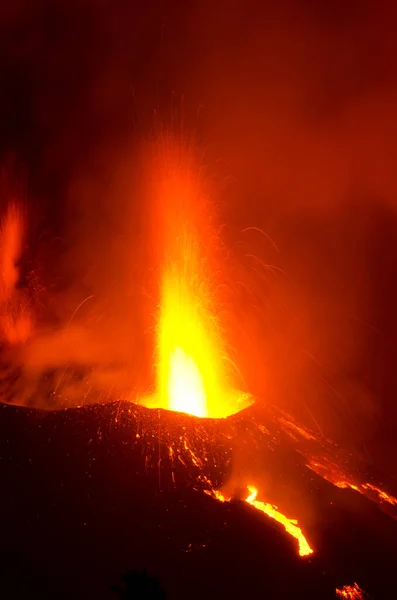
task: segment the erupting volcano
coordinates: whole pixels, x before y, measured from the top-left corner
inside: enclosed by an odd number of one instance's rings
[[[219,239],[214,228],[214,218],[211,212],[212,205],[206,194],[199,168],[195,165],[193,149],[167,136],[160,145],[161,162],[157,161],[154,212],[158,217],[156,231],[158,235],[161,276],[160,304],[157,331],[157,391],[154,397],[144,401],[145,405],[193,415],[197,417],[218,419],[231,416],[252,404],[253,400],[248,394],[237,391],[234,387],[227,351],[218,317],[222,312],[220,303],[216,301],[216,270],[222,268],[220,257]],[[299,555],[304,556],[313,552],[295,520],[288,519],[273,506],[256,500],[258,490],[248,485],[249,492],[246,502],[284,525],[287,532],[299,540]],[[212,489],[215,498],[225,501],[223,495]]]
[[[97,600],[149,598],[173,600],[392,600],[397,598],[397,419],[395,358],[397,354],[397,183],[395,163],[397,72],[397,6],[392,2],[282,2],[74,0],[2,2],[0,13],[0,375],[0,600]]]
[[[158,488],[173,491],[187,489],[216,504],[228,516],[243,509],[255,513],[255,531],[273,527],[276,545],[286,537],[291,557],[299,556],[303,569],[336,572],[335,581],[324,583],[329,597],[364,598],[358,585],[340,587],[346,575],[337,540],[333,550],[326,550],[325,533],[333,506],[343,505],[343,494],[349,490],[377,503],[389,516],[374,508],[378,520],[395,518],[396,498],[353,457],[329,440],[298,422],[292,415],[249,393],[233,356],[225,314],[234,309],[224,301],[230,259],[221,239],[215,204],[194,147],[170,135],[162,135],[149,162],[149,202],[146,208],[150,218],[150,273],[155,273],[153,345],[154,381],[151,393],[129,389],[119,371],[107,371],[109,359],[100,364],[102,345],[96,346],[90,336],[90,324],[101,322],[89,314],[89,296],[77,305],[67,323],[52,333],[47,325],[34,331],[24,294],[17,286],[19,276],[15,265],[20,253],[23,228],[21,215],[14,204],[10,204],[2,229],[1,296],[1,331],[7,347],[7,375],[3,386],[4,400],[26,398],[25,405],[40,396],[39,406],[46,404],[40,381],[46,381],[46,392],[57,410],[51,418],[60,420],[53,428],[59,432],[86,418],[95,424],[85,447],[89,448],[89,473],[101,451],[103,440],[111,447],[120,438],[129,452],[125,461],[138,460],[146,472],[158,472]],[[92,355],[101,366],[91,366],[83,361]],[[67,365],[57,364],[57,357],[67,355]],[[73,346],[76,339],[86,342],[84,349]],[[41,373],[38,366],[44,353],[46,360]],[[50,419],[39,425],[41,435]],[[18,372],[12,371],[11,360],[18,364]],[[186,552],[193,553],[195,545],[190,542]],[[201,549],[212,542],[207,540],[198,544]],[[52,425],[47,442],[53,444]],[[9,393],[9,386],[16,386],[17,392]],[[89,316],[79,316],[85,307]],[[59,409],[69,402],[68,411]]]

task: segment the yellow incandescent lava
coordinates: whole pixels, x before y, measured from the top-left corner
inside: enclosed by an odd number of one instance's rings
[[[224,309],[218,295],[224,271],[224,266],[219,249],[219,239],[213,221],[213,206],[204,190],[204,186],[194,161],[188,150],[174,144],[168,138],[161,147],[160,159],[156,164],[156,184],[153,191],[154,244],[157,250],[157,265],[159,276],[160,292],[156,331],[157,339],[155,359],[157,378],[155,395],[142,401],[148,406],[186,413],[203,418],[222,418],[236,413],[252,403],[251,397],[236,390],[234,384],[235,370],[229,358],[219,316]]]
[[[248,486],[249,494],[245,501],[271,518],[282,524],[287,532],[298,541],[299,555],[302,556],[306,556],[312,554],[313,552],[301,529],[298,526],[297,520],[288,518],[278,511],[276,506],[256,500],[258,492],[257,489],[252,486]]]
[[[159,405],[170,410],[187,413],[198,417],[217,418],[226,417],[239,411],[250,403],[249,396],[229,388],[224,372],[222,348],[217,332],[215,319],[206,309],[205,305],[178,273],[173,269],[173,273],[166,275],[163,285],[162,305],[160,309],[158,351],[158,397]]]
[[[355,582],[352,586],[348,585],[336,589],[336,594],[338,598],[342,598],[348,600],[364,600],[364,594],[360,587]]]
[[[248,485],[247,487],[249,494],[244,500],[249,504],[269,517],[283,525],[288,534],[289,534],[297,540],[298,544],[298,549],[299,555],[303,557],[312,554],[313,551],[301,529],[298,525],[297,520],[288,518],[279,511],[277,507],[271,504],[256,500],[259,491],[252,485]],[[223,502],[228,501],[231,499],[226,497],[218,490],[213,490],[208,494]]]

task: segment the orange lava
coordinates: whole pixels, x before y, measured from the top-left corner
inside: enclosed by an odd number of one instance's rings
[[[377,494],[380,501],[384,501],[394,506],[397,506],[397,498],[393,497],[393,496],[388,494],[383,490],[382,490],[371,484],[367,483],[361,485],[361,487],[366,490],[370,490],[376,493]]]
[[[284,418],[280,418],[280,422],[284,427],[288,434],[294,439],[296,439],[295,434],[299,434],[299,435],[307,440],[316,440],[315,436],[310,433],[305,429],[297,424]]]
[[[305,537],[302,531],[298,526],[297,520],[288,518],[279,512],[276,506],[256,500],[258,492],[256,488],[252,486],[247,486],[250,493],[245,500],[245,501],[271,518],[282,524],[287,532],[298,541],[299,553],[300,556],[306,556],[312,554],[313,551]]]
[[[299,555],[303,557],[312,554],[313,551],[301,529],[296,519],[290,519],[281,513],[276,506],[257,500],[258,491],[253,485],[248,485],[247,487],[249,494],[244,500],[249,504],[269,517],[283,525],[288,534],[289,534],[297,540],[298,544],[298,549]],[[209,494],[218,500],[224,502],[230,501],[230,497],[225,497],[219,490],[210,490]]]
[[[359,584],[355,583],[351,586],[347,585],[336,589],[336,595],[340,598],[351,600],[364,600],[364,593],[358,585]]]
[[[380,503],[386,502],[392,506],[397,506],[397,499],[380,488],[367,482],[362,483],[358,481],[353,482],[351,477],[348,476],[348,474],[343,472],[339,466],[324,459],[320,463],[319,460],[313,460],[309,461],[308,465],[312,470],[337,487],[341,489],[351,489],[372,499],[375,494]]]
[[[212,207],[191,151],[181,143],[167,138],[160,145],[159,159],[155,164],[154,209],[155,235],[160,276],[160,304],[157,317],[157,338],[156,361],[157,379],[156,392],[152,397],[144,399],[142,403],[150,407],[159,407],[200,417],[223,418],[240,411],[251,403],[249,395],[238,392],[234,387],[231,365],[218,317],[221,311],[216,291],[219,286],[216,276],[218,272],[219,240],[214,229],[212,217]]]

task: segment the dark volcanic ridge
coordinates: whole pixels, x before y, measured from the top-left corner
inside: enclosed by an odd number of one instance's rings
[[[1,478],[3,483],[1,496],[2,564],[10,576],[16,568],[29,569],[31,582],[44,587],[41,592],[68,598],[107,597],[109,587],[125,568],[145,566],[160,577],[171,598],[217,598],[222,597],[239,598],[261,590],[270,598],[290,598],[291,594],[309,598],[335,598],[335,587],[355,581],[374,598],[393,597],[392,590],[397,591],[394,574],[397,557],[397,523],[372,501],[352,490],[337,488],[307,467],[303,456],[293,445],[293,440],[274,419],[255,427],[256,411],[250,410],[225,420],[205,420],[159,410],[151,410],[127,403],[114,402],[50,413],[4,405],[0,409]],[[252,481],[260,491],[258,499],[277,504],[284,514],[297,518],[315,553],[309,557],[299,558],[295,540],[278,524],[242,501],[222,503],[203,493],[211,481],[216,488],[231,481],[236,480],[236,488]]]

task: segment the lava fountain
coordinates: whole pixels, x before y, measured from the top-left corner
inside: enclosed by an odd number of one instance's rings
[[[237,390],[234,383],[236,372],[228,354],[219,317],[222,312],[219,297],[219,290],[222,286],[219,261],[221,247],[213,217],[213,209],[200,170],[196,165],[192,148],[163,135],[157,147],[158,154],[155,161],[155,181],[152,192],[153,197],[157,262],[160,274],[160,305],[157,315],[156,335],[157,339],[155,363],[157,372],[156,391],[152,397],[144,400],[144,404],[190,414],[197,417],[222,418],[235,414],[252,403],[250,396]]]
[[[157,319],[157,389],[155,394],[143,401],[146,405],[192,415],[196,417],[217,419],[228,417],[241,411],[253,402],[249,394],[239,392],[234,384],[232,362],[229,358],[218,314],[223,314],[218,292],[222,284],[219,274],[223,272],[219,260],[221,248],[214,224],[212,208],[199,170],[195,167],[192,150],[175,143],[172,139],[163,138],[160,147],[160,161],[156,161],[156,183],[154,187],[157,250],[161,272],[160,306]],[[287,532],[298,540],[300,556],[306,556],[313,552],[296,521],[285,517],[275,506],[256,500],[257,490],[251,484],[246,502],[283,525]],[[215,489],[210,480],[201,475],[208,485],[206,492],[218,500],[227,501],[222,493]],[[194,455],[192,459],[197,463],[197,459]],[[173,456],[172,445],[170,451]]]
[[[299,555],[306,558],[314,552],[297,519],[288,517],[272,502],[257,499],[258,494],[263,495],[263,485],[255,484],[255,475],[240,480],[238,475],[226,485],[231,493],[226,494],[204,474],[207,457],[205,450],[208,432],[195,421],[196,417],[214,420],[218,434],[213,440],[214,444],[227,440],[233,455],[240,452],[240,446],[257,447],[258,439],[250,438],[250,428],[245,420],[245,433],[237,435],[239,412],[254,403],[251,395],[239,391],[238,371],[230,357],[226,332],[221,318],[230,309],[222,299],[222,291],[228,288],[226,252],[218,233],[215,210],[202,169],[198,168],[194,147],[169,134],[160,137],[150,164],[150,214],[152,229],[153,252],[155,259],[154,279],[160,283],[156,294],[159,299],[155,320],[155,349],[156,385],[154,393],[139,399],[138,403],[150,408],[158,408],[191,415],[190,434],[184,425],[179,435],[167,437],[166,447],[172,465],[177,458],[184,464],[195,465],[197,478],[196,485],[219,502],[229,502],[244,482],[248,495],[242,500],[277,523],[296,541]],[[316,438],[280,415],[276,419],[278,426],[294,437],[298,433],[307,442]],[[164,417],[164,430],[170,428],[170,419]],[[314,470],[312,457],[307,456],[309,468]],[[274,497],[272,490],[267,488],[266,495]],[[254,430],[257,434],[261,426],[255,423]],[[224,433],[222,423],[231,430]]]

